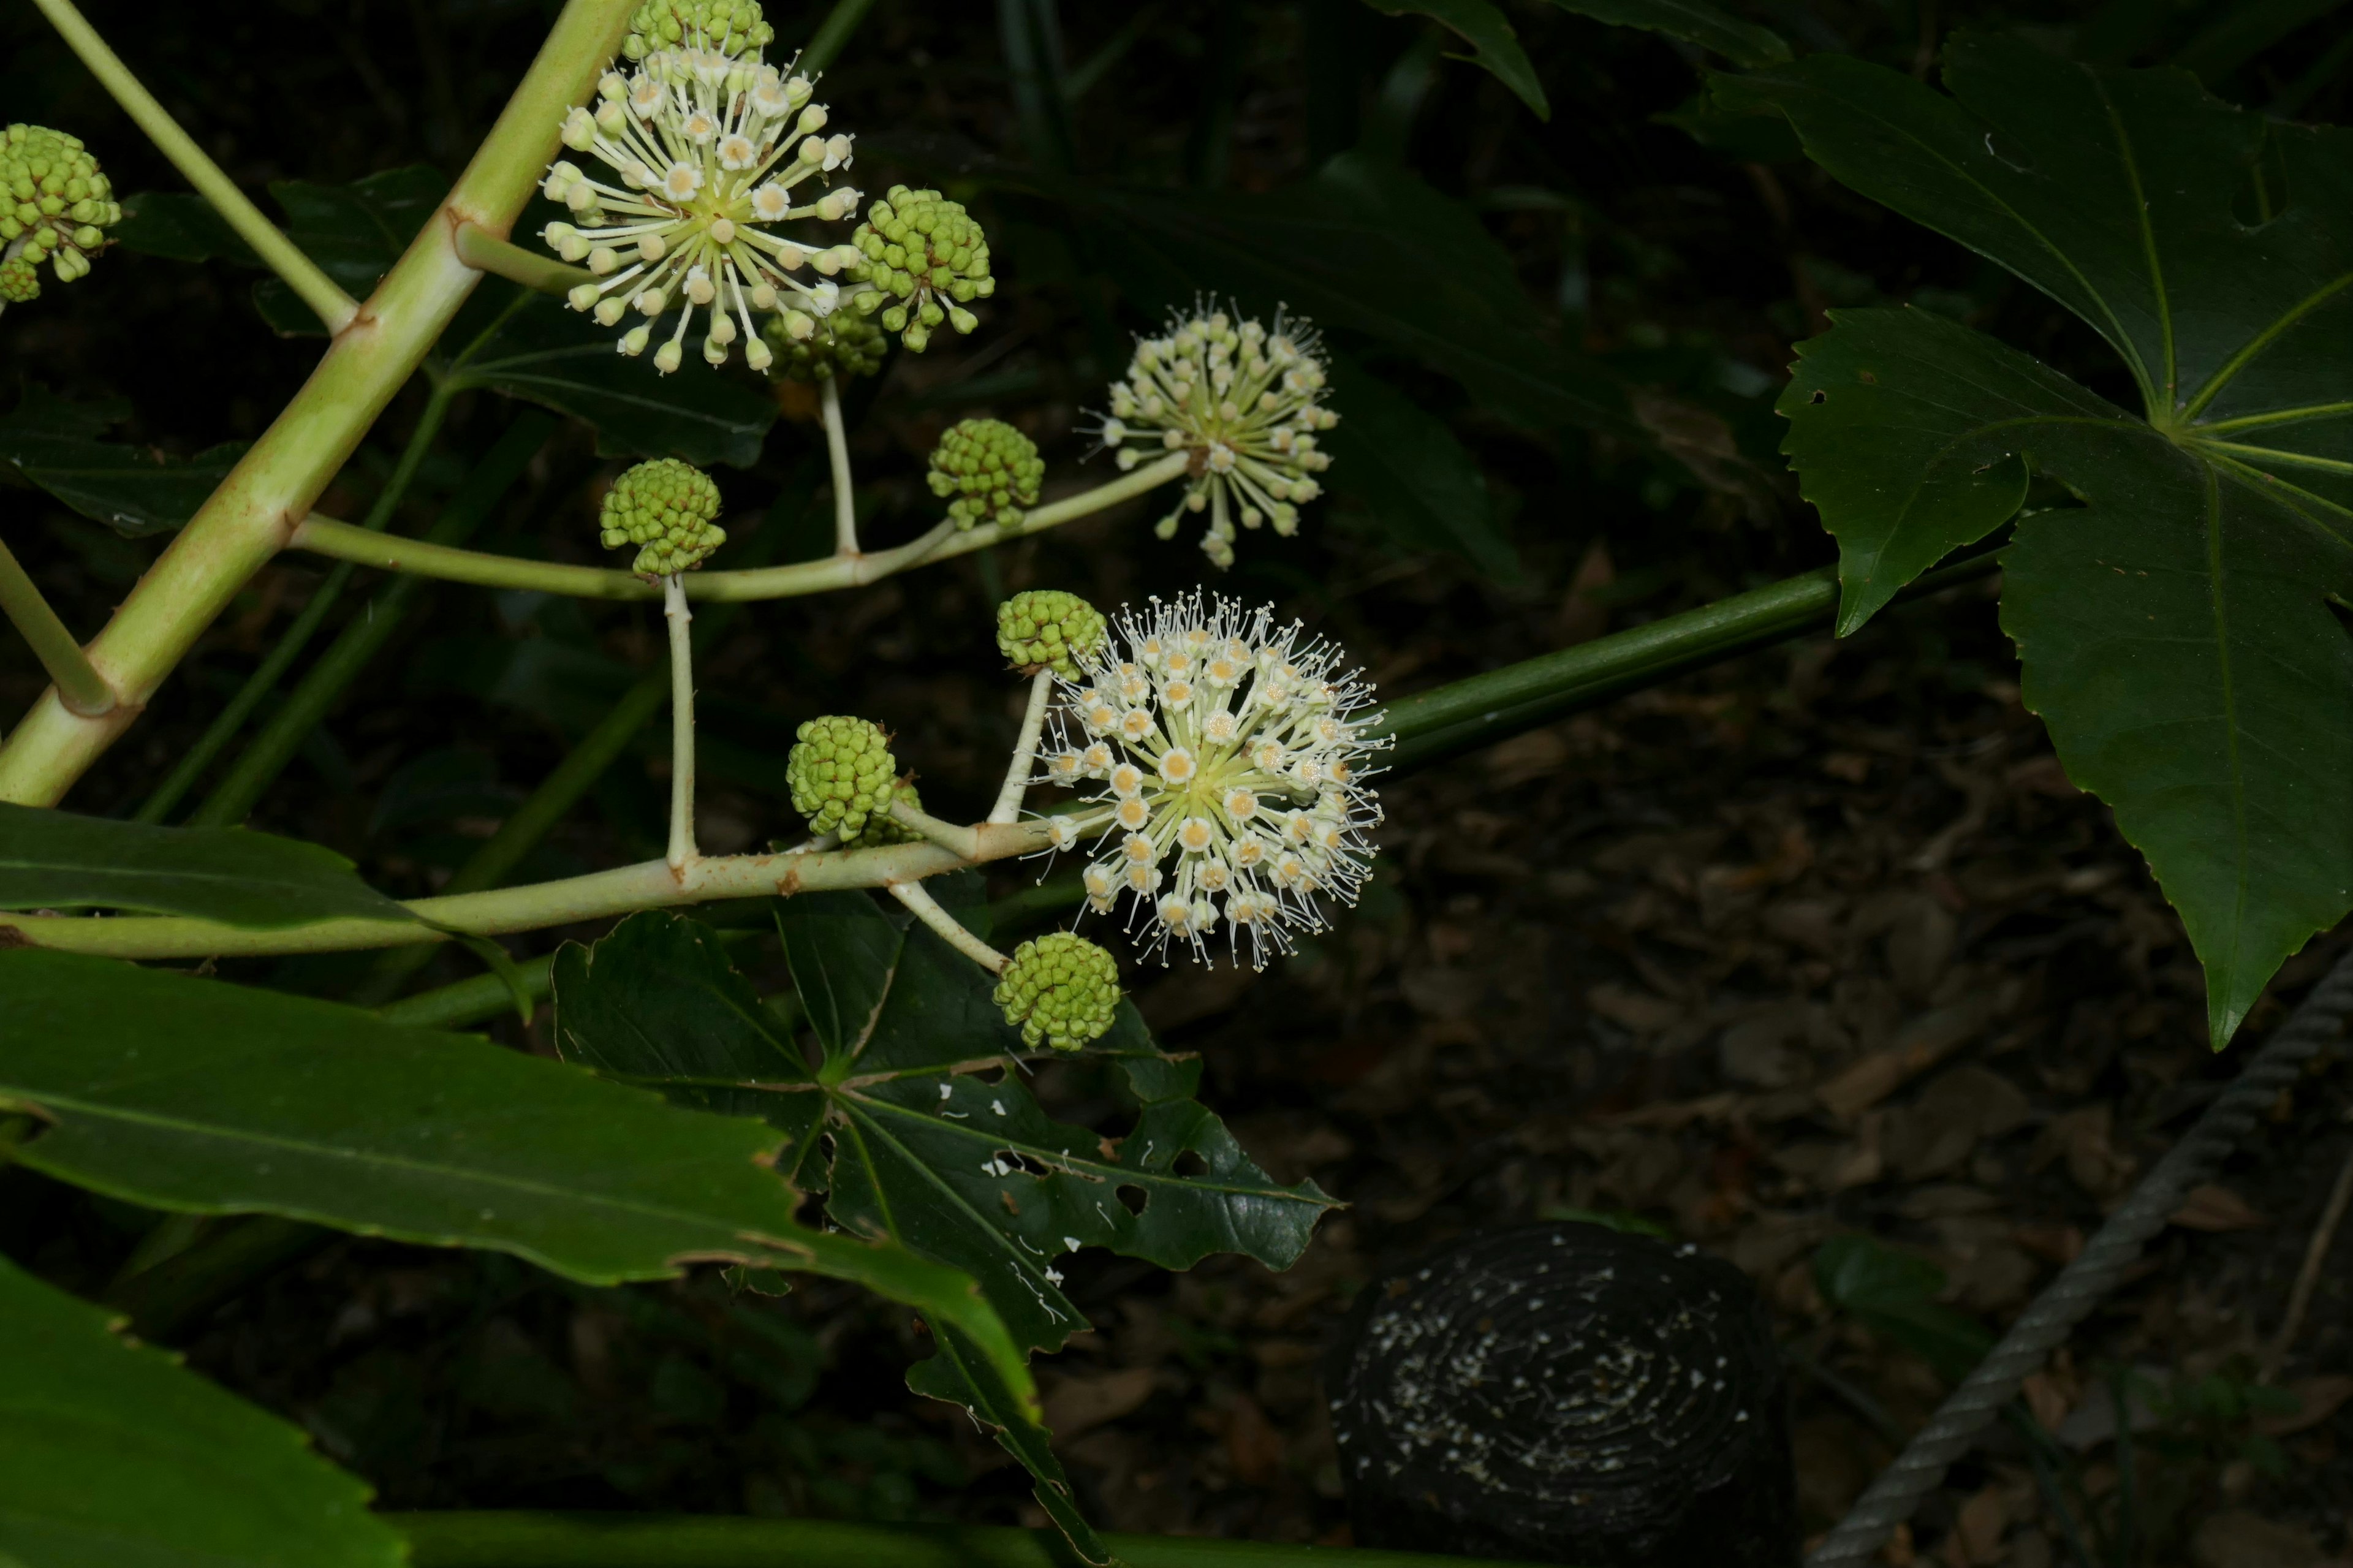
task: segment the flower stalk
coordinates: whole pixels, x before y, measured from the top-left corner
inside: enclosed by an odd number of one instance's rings
[[[470,268],[513,281],[541,293],[565,299],[574,288],[594,280],[594,274],[502,239],[478,223],[469,220],[458,223],[453,231],[453,245],[459,258]]]
[[[61,700],[75,713],[95,717],[114,708],[117,695],[4,542],[0,542],[0,612],[16,627],[55,684]]]
[[[994,824],[1011,824],[1018,821],[1034,764],[1035,754],[1053,694],[1055,677],[1051,668],[1041,668],[1032,677],[1030,692],[1022,723],[1000,792],[987,820]]]
[[[321,320],[331,335],[340,334],[359,315],[360,304],[270,222],[161,105],[69,0],[35,0],[36,5],[69,47],[153,142],[253,250]]]
[[[822,418],[830,465],[836,526],[836,557],[854,559],[860,555],[852,475],[839,393],[840,376],[827,376],[820,384]]]
[[[695,572],[684,588],[690,600],[729,602],[786,598],[863,585],[911,568],[951,558],[1078,520],[1134,498],[1185,474],[1189,458],[1180,451],[1095,488],[1031,510],[1015,529],[991,523],[963,530],[947,521],[906,544],[881,551],[756,570]],[[437,545],[420,540],[377,534],[314,512],[293,531],[289,546],[370,567],[496,588],[533,590],[567,596],[607,600],[651,600],[660,596],[662,589],[628,571],[531,560]]]
[[[669,634],[672,721],[672,765],[668,861],[673,874],[681,874],[697,855],[694,830],[695,762],[691,627],[692,616],[684,593],[682,575],[675,574],[663,577],[664,614]]]
[[[1008,957],[979,939],[945,910],[919,882],[891,883],[888,890],[929,929],[991,974],[1001,973],[1008,962]]]

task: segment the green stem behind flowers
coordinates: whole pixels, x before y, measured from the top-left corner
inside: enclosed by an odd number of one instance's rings
[[[76,712],[88,715],[103,714],[115,705],[116,696],[111,686],[90,663],[82,647],[4,542],[0,542],[0,613],[17,628],[57,688],[63,702]]]
[[[340,563],[329,574],[263,660],[133,816],[134,821],[153,824],[164,819],[279,683],[339,601],[357,569],[349,563]],[[443,424],[451,393],[445,383],[437,383],[390,476],[360,527],[379,532],[387,526]]]
[[[693,820],[695,787],[691,615],[684,593],[681,575],[673,574],[664,578],[664,616],[668,630],[670,689],[672,716],[671,789],[667,862],[674,873],[681,873],[696,854]]]
[[[90,661],[121,698],[114,710],[96,718],[75,714],[54,691],[47,692],[0,747],[0,800],[26,805],[53,805],[119,736],[204,630],[280,549],[482,277],[454,254],[453,226],[468,219],[502,234],[531,195],[555,145],[563,115],[586,97],[625,34],[633,0],[568,0],[535,59],[452,191],[351,323],[338,333],[306,384],[147,572],[88,650]],[[61,0],[41,0],[53,17],[79,19]]]
[[[913,567],[951,558],[1068,522],[1134,498],[1186,473],[1190,457],[1177,451],[1101,486],[1030,510],[1016,527],[986,524],[961,531],[945,521],[904,546],[867,553],[754,570],[691,573],[685,579],[685,595],[695,601],[749,601],[797,596],[862,585]],[[291,546],[377,568],[498,588],[533,590],[574,597],[620,600],[651,600],[662,597],[661,586],[624,570],[528,560],[381,535],[314,513],[294,531]]]
[[[75,53],[153,142],[266,265],[269,267],[321,320],[331,335],[342,332],[359,313],[359,305],[267,218],[162,107],[69,0],[34,0],[36,4]]]
[[[820,396],[823,426],[828,452],[836,522],[836,555],[854,558],[860,553],[852,474],[842,414],[839,375],[828,375],[822,380]]]

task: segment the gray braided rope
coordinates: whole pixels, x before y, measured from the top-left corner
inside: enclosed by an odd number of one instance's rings
[[[2190,1189],[2210,1179],[2257,1118],[2296,1077],[2304,1063],[2337,1035],[2353,1005],[2353,952],[2348,952],[2308,994],[2306,1000],[2088,1241],[2083,1251],[2031,1305],[1807,1559],[1806,1568],[1839,1568],[1865,1562],[1914,1510],[2035,1370],[2116,1284],[2147,1242],[2162,1229]]]

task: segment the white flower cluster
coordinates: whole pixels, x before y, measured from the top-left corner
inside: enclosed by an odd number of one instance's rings
[[[1367,834],[1382,820],[1377,795],[1366,786],[1367,756],[1390,743],[1368,733],[1379,716],[1366,711],[1372,691],[1357,671],[1339,669],[1340,649],[1320,639],[1303,643],[1301,626],[1274,626],[1271,610],[1193,595],[1116,618],[1116,634],[1079,658],[1080,679],[1060,681],[1056,749],[1044,755],[1042,782],[1095,791],[1095,804],[1050,820],[1053,849],[1071,849],[1092,836],[1098,857],[1083,874],[1091,907],[1107,914],[1124,893],[1136,895],[1129,930],[1143,919],[1149,951],[1163,953],[1171,941],[1190,943],[1198,957],[1222,920],[1237,954],[1247,933],[1254,966],[1291,948],[1291,929],[1324,930],[1326,899],[1354,904],[1375,851]]]
[[[1236,521],[1249,529],[1270,521],[1277,533],[1288,536],[1296,530],[1298,505],[1322,493],[1313,474],[1328,468],[1331,458],[1317,447],[1317,433],[1335,426],[1339,416],[1315,401],[1326,382],[1319,336],[1278,312],[1271,331],[1255,319],[1236,322],[1224,311],[1197,307],[1192,316],[1172,315],[1166,336],[1139,340],[1125,380],[1111,387],[1112,408],[1097,433],[1104,447],[1115,449],[1123,471],[1166,450],[1190,453],[1189,482],[1180,507],[1157,525],[1159,538],[1173,537],[1184,510],[1210,512],[1202,548],[1220,568],[1232,564]]]
[[[563,129],[566,147],[596,157],[619,182],[594,178],[568,161],[554,163],[543,184],[546,196],[569,207],[578,221],[549,224],[542,238],[568,261],[584,264],[600,279],[571,289],[569,302],[609,328],[633,308],[647,319],[619,338],[619,352],[636,356],[649,345],[655,320],[681,304],[677,328],[654,356],[659,372],[674,371],[697,307],[709,311],[702,357],[720,365],[740,335],[752,367],[765,370],[775,356],[752,321],[752,311],[779,310],[790,337],[806,340],[841,300],[833,275],[861,259],[854,247],[806,245],[768,231],[776,226],[800,219],[842,220],[856,215],[861,195],[846,185],[795,206],[793,187],[849,165],[854,151],[848,134],[823,135],[828,110],[811,102],[812,82],[764,63],[756,50],[733,58],[697,35],[686,48],[649,52],[631,74],[606,73],[595,109],[575,108]],[[797,276],[806,267],[820,275],[813,283]]]

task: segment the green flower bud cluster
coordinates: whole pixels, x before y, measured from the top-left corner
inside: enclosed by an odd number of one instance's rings
[[[807,338],[795,338],[782,313],[769,315],[763,327],[763,336],[773,351],[774,360],[767,369],[771,378],[817,383],[839,375],[845,379],[873,374],[881,368],[888,348],[888,337],[875,321],[849,310],[838,310],[821,321]]]
[[[755,0],[645,0],[632,16],[622,51],[630,61],[641,61],[651,52],[693,47],[714,48],[731,58],[765,48],[776,36]]]
[[[1066,931],[1057,931],[1022,942],[1009,959],[992,996],[1009,1024],[1019,1029],[1025,1045],[1034,1047],[1042,1043],[1058,1051],[1076,1051],[1105,1034],[1113,1024],[1120,999],[1117,967],[1112,954],[1097,944]]]
[[[0,132],[0,244],[5,244],[7,266],[0,268],[0,300],[21,303],[37,297],[40,287],[35,268],[46,258],[59,281],[70,282],[89,273],[90,257],[106,244],[103,230],[120,220],[122,210],[111,198],[111,185],[79,139],[41,127],[15,122]]]
[[[972,332],[977,321],[965,306],[974,300],[990,297],[995,290],[986,235],[963,206],[934,190],[913,190],[899,184],[870,207],[868,220],[854,232],[851,242],[865,259],[847,269],[852,281],[868,286],[849,297],[857,310],[871,315],[879,310],[884,330],[901,334],[908,349],[920,353],[926,347],[931,331],[945,321],[959,333]]]
[[[885,816],[896,794],[898,769],[884,731],[868,721],[849,716],[825,716],[802,723],[787,761],[787,784],[794,809],[806,819],[813,835],[837,835],[846,842],[860,838],[876,817]]]
[[[630,569],[646,577],[670,576],[695,568],[725,541],[726,533],[715,521],[722,505],[717,486],[708,474],[679,459],[665,458],[640,463],[625,471],[607,492],[600,511],[600,542],[608,549],[635,544],[640,547]]]
[[[1106,634],[1106,619],[1091,604],[1071,593],[1051,590],[1028,590],[1014,595],[998,605],[997,643],[1010,665],[1028,673],[1044,668],[1071,681],[1079,679],[1077,660],[1101,646]]]
[[[923,837],[890,816],[890,805],[899,802],[906,803],[913,810],[923,811],[923,803],[919,792],[912,783],[901,780],[881,809],[870,815],[863,828],[851,837],[843,837],[844,847],[865,848],[900,845],[920,841]]]
[[[990,520],[1008,530],[1019,527],[1025,510],[1039,500],[1044,468],[1034,443],[1006,422],[971,418],[948,428],[931,455],[927,480],[934,494],[944,499],[953,497],[948,512],[961,530]]]

